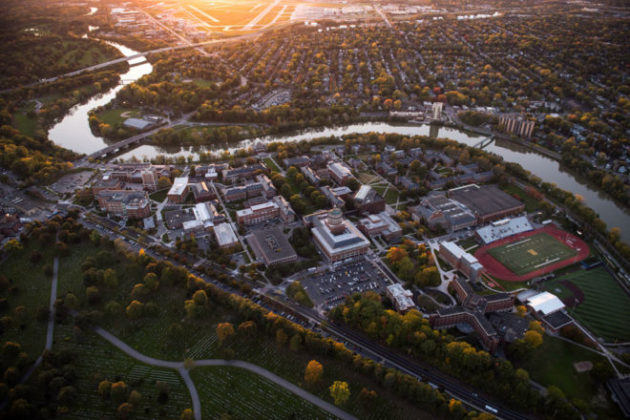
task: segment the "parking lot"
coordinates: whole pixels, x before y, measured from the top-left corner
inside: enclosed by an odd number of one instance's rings
[[[362,257],[357,260],[337,267],[332,271],[316,274],[305,278],[300,282],[317,308],[321,310],[326,311],[340,304],[346,297],[355,293],[360,293],[368,291],[373,291],[377,293],[384,292],[385,288],[388,284],[386,277],[364,258]]]

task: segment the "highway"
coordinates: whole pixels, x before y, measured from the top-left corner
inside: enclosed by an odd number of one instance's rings
[[[465,384],[418,360],[412,359],[384,346],[345,326],[333,323],[313,310],[303,307],[296,303],[281,299],[277,296],[265,294],[258,290],[251,291],[263,300],[258,304],[278,314],[278,307],[283,311],[295,314],[306,321],[302,326],[309,322],[315,325],[315,332],[320,329],[328,332],[339,342],[349,343],[353,350],[386,366],[395,368],[441,389],[446,393],[479,411],[491,412],[484,407],[489,406],[497,410],[496,417],[507,420],[525,420],[535,418],[534,416],[526,415],[503,405]],[[145,248],[146,254],[156,259],[168,260],[175,265],[184,267],[205,281],[214,285],[225,291],[246,298],[250,297],[239,291],[187,266],[136,243],[131,243],[131,249],[137,252],[141,248]],[[107,218],[91,215],[90,220],[80,219],[87,227],[108,235],[112,239],[121,238],[120,233],[108,231],[113,227],[120,227]],[[236,278],[234,273],[211,262],[205,261],[200,265]],[[137,239],[139,235],[135,232],[124,229],[120,229],[127,235]],[[106,226],[106,232],[100,226]],[[282,313],[278,315],[288,316]]]

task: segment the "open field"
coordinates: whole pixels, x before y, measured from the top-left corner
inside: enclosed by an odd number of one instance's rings
[[[123,123],[127,118],[136,117],[140,117],[140,111],[128,108],[114,108],[103,112],[96,115],[103,121],[111,126],[117,128],[121,127]]]
[[[572,290],[576,285],[583,295],[581,302],[575,306],[569,306],[569,312],[581,323],[596,335],[610,341],[630,341],[630,298],[611,276],[604,267],[598,267],[588,271],[580,270],[559,278],[546,284],[546,289],[552,293],[558,294],[561,299],[571,302],[576,296]]]
[[[559,229],[551,224],[542,228],[501,239],[477,250],[474,254],[490,275],[496,278],[509,281],[522,282],[554,271],[576,263],[588,257],[590,251],[588,245],[579,238]]]
[[[178,373],[174,370],[151,367],[143,364],[129,357],[92,332],[77,333],[71,324],[57,325],[55,332],[55,350],[67,349],[78,355],[75,362],[77,377],[77,401],[65,418],[78,419],[117,419],[117,404],[109,400],[105,400],[96,392],[100,381],[106,379],[111,381],[122,380],[132,389],[139,391],[142,395],[141,403],[132,412],[133,419],[178,418],[183,410],[192,407],[192,402],[186,387]],[[168,401],[160,404],[157,399],[159,391],[156,386],[156,380],[168,383]]]
[[[277,165],[276,165],[272,159],[268,158],[264,158],[263,161],[266,167],[267,166],[271,171],[276,172],[281,172]]]
[[[500,246],[489,250],[488,253],[513,272],[518,275],[525,274],[554,262],[563,260],[574,256],[577,252],[571,248],[545,233],[540,233],[518,241]]]
[[[13,255],[0,266],[0,276],[5,276],[9,283],[9,288],[2,291],[0,295],[7,299],[8,307],[3,315],[9,316],[11,320],[10,327],[4,330],[1,338],[5,341],[15,341],[21,344],[31,360],[35,360],[44,349],[47,326],[47,314],[44,321],[37,321],[37,311],[42,310],[47,310],[50,298],[52,276],[45,274],[43,268],[46,264],[52,268],[54,247],[49,245],[43,246],[32,239],[23,250]],[[33,262],[30,255],[36,251],[40,252],[42,256],[38,262]]]
[[[573,366],[575,362],[586,361],[594,362],[605,360],[602,356],[578,346],[559,339],[545,335],[541,346],[532,353],[519,367],[525,368],[530,374],[532,379],[546,386],[554,385],[559,387],[570,397],[580,398],[589,401],[593,396],[595,390],[589,372],[577,373]]]
[[[237,418],[285,418],[314,419],[332,418],[332,416],[306,401],[281,388],[262,377],[243,369],[232,367],[203,367],[194,369],[191,374],[200,395],[203,395],[202,413],[204,418],[211,418],[225,414]]]

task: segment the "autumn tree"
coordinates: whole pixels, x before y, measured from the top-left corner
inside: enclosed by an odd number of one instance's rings
[[[216,332],[220,345],[222,345],[227,342],[230,338],[234,336],[235,332],[232,323],[227,322],[217,324]]]
[[[311,360],[307,365],[305,370],[304,379],[307,384],[312,386],[319,382],[323,374],[323,365],[315,360]]]
[[[350,396],[350,391],[348,383],[344,381],[335,381],[329,388],[330,394],[334,401],[335,405],[339,406],[344,404],[348,400]]]

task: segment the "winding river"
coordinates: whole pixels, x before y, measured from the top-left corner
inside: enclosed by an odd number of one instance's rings
[[[582,196],[586,204],[596,211],[609,228],[620,227],[623,241],[630,242],[630,211],[619,205],[607,195],[591,187],[584,181],[565,171],[557,161],[541,155],[527,148],[508,142],[497,141],[490,144],[485,150],[502,156],[505,161],[518,163],[544,181],[556,184],[560,188]],[[442,128],[426,125],[401,125],[379,122],[373,122],[314,130],[307,130],[295,135],[279,136],[270,136],[242,141],[233,146],[217,147],[214,151],[233,151],[250,146],[259,141],[266,143],[310,140],[318,137],[337,136],[353,133],[396,133],[408,136],[419,135],[452,139],[470,146],[476,145],[485,137],[450,128]],[[86,103],[73,107],[65,118],[49,131],[49,138],[57,144],[68,149],[81,153],[89,154],[106,146],[106,140],[91,133],[88,121],[88,111],[111,101],[123,86],[119,85],[105,93],[92,98]],[[148,145],[142,145],[120,156],[124,160],[135,158],[141,160],[151,159],[159,155],[197,157],[200,148],[180,148],[166,149]],[[152,66],[143,57],[128,61],[131,67],[129,71],[121,76],[122,84],[129,84],[152,71]],[[139,53],[122,45],[109,42],[127,56]]]
[[[107,146],[106,140],[92,134],[88,120],[88,114],[90,110],[108,103],[114,98],[119,90],[125,85],[134,82],[144,75],[151,73],[153,67],[143,56],[128,61],[130,68],[126,73],[121,75],[121,84],[102,94],[94,96],[85,103],[74,106],[62,120],[49,130],[49,138],[56,144],[79,153],[89,153]],[[118,43],[106,41],[107,43],[117,48],[126,58],[140,53]]]

